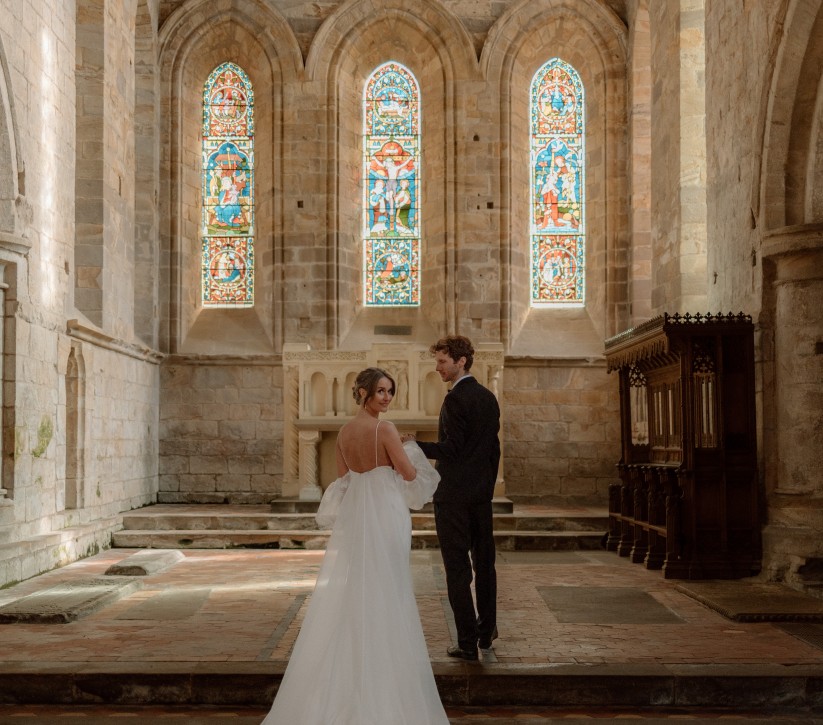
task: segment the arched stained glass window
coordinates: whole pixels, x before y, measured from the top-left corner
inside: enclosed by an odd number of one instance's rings
[[[397,62],[388,62],[375,69],[366,82],[364,90],[363,179],[364,300],[367,306],[417,306],[420,302],[420,103],[417,81],[407,68]]]
[[[572,66],[558,58],[552,58],[539,69],[532,80],[530,110],[531,214],[531,305],[537,306],[582,304],[584,300],[585,260],[585,218],[584,91],[579,74]]]
[[[247,74],[235,63],[225,62],[214,68],[204,86],[203,96],[202,161],[202,254],[201,269],[203,305],[207,307],[251,307],[254,302],[254,149],[253,90]]]

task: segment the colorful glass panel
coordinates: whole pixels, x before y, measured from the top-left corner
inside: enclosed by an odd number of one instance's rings
[[[580,76],[572,66],[557,57],[546,62],[534,76],[531,87],[530,131],[531,191],[531,305],[580,304],[584,303],[585,269],[585,215],[584,92]]]
[[[367,306],[415,306],[420,304],[420,171],[421,165],[420,142],[420,114],[418,84],[409,70],[398,63],[388,62],[378,67],[367,80],[364,91],[363,172],[363,199],[364,299]]]
[[[201,284],[203,305],[209,307],[251,307],[254,302],[254,147],[253,90],[247,75],[239,66],[227,61],[215,68],[204,85],[203,98],[202,159],[202,237]]]

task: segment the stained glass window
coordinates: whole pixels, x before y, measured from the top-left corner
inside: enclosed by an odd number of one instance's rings
[[[375,69],[366,82],[364,90],[363,170],[363,198],[364,298],[366,306],[415,306],[420,304],[420,103],[417,81],[407,68],[397,62],[388,62]]]
[[[253,90],[247,74],[235,63],[225,62],[215,68],[208,77],[203,91],[202,164],[202,247],[201,272],[203,305],[209,307],[251,307],[254,302],[254,151]]]
[[[584,303],[585,257],[585,220],[584,91],[579,74],[571,65],[558,58],[552,58],[536,72],[531,84],[530,113],[531,209],[531,305],[537,306],[580,304]]]

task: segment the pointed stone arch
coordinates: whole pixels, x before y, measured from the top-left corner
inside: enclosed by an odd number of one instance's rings
[[[72,341],[66,365],[65,383],[66,413],[66,450],[64,504],[66,509],[78,509],[86,506],[85,483],[85,460],[86,412],[85,400],[86,394],[86,367],[81,344],[77,341]]]
[[[327,210],[326,274],[315,297],[326,300],[327,345],[361,345],[373,335],[374,325],[386,321],[384,310],[364,309],[360,246],[362,205],[359,183],[361,163],[362,96],[365,80],[378,65],[391,60],[403,64],[418,80],[422,111],[421,150],[426,161],[421,219],[427,230],[421,253],[421,302],[419,308],[392,309],[391,324],[411,327],[414,338],[428,340],[442,330],[456,328],[458,286],[456,267],[458,187],[458,109],[463,106],[470,81],[479,79],[478,64],[471,38],[459,20],[438,2],[423,0],[412,5],[402,0],[388,0],[377,7],[368,0],[359,0],[341,5],[321,26],[307,56],[306,74],[325,106],[327,128],[338,130],[326,138]]]
[[[823,192],[818,184],[823,165],[823,44],[816,42],[823,32],[823,2],[819,0],[785,0],[780,10],[770,56],[771,80],[765,85],[761,109],[762,148],[756,193],[752,210],[759,211],[767,230],[810,223],[823,222]]]
[[[26,219],[20,217],[21,206],[27,208],[23,202],[25,193],[24,166],[17,144],[18,133],[17,129],[14,96],[10,81],[9,68],[2,41],[0,39],[0,241],[28,248],[28,243],[24,241]]]
[[[599,0],[525,0],[511,7],[493,26],[481,56],[481,71],[499,91],[501,147],[510,151],[501,164],[501,213],[503,310],[500,324],[507,351],[517,354],[599,355],[604,338],[622,329],[628,320],[627,268],[629,262],[627,124],[627,29],[622,20]],[[573,310],[532,309],[527,298],[529,266],[528,151],[528,94],[533,74],[546,60],[556,56],[571,64],[581,76],[586,93],[586,137],[588,247],[586,255],[587,283],[585,308]],[[546,331],[550,329],[552,344],[546,347]]]
[[[288,111],[284,106],[284,85],[296,83],[302,75],[302,58],[295,36],[282,15],[260,0],[245,0],[219,4],[208,0],[187,2],[166,19],[159,31],[160,96],[162,108],[159,226],[160,234],[160,347],[173,352],[190,353],[219,352],[270,353],[282,347],[283,306],[282,302],[283,208],[283,129]],[[256,92],[256,111],[260,120],[256,132],[258,194],[257,198],[256,305],[245,310],[209,310],[205,316],[200,302],[200,232],[199,226],[202,88],[210,72],[224,60],[233,60],[248,73]]]

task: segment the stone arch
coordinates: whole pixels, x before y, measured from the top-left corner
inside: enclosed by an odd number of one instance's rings
[[[64,504],[66,509],[76,509],[85,507],[85,460],[84,456],[85,444],[85,416],[86,370],[85,361],[80,343],[73,340],[68,357],[65,378],[66,404],[66,434],[65,481]]]
[[[24,167],[17,145],[17,131],[13,92],[11,86],[8,63],[2,41],[0,39],[0,235],[19,239],[23,235],[22,220],[18,218],[18,200],[25,194],[23,174]]]
[[[160,178],[161,300],[160,346],[179,353],[271,353],[282,347],[282,257],[284,173],[283,168],[284,85],[295,82],[302,73],[302,58],[294,35],[283,17],[260,0],[246,0],[217,4],[209,0],[192,0],[171,14],[159,31],[160,94],[163,119]],[[254,307],[240,310],[210,309],[205,314],[199,302],[200,282],[200,138],[203,84],[216,65],[230,58],[246,71],[255,90],[257,215]]]
[[[823,171],[823,45],[816,41],[823,32],[823,2],[819,0],[786,0],[777,17],[777,28],[769,58],[772,69],[771,82],[764,85],[764,97],[761,103],[762,153],[753,210],[758,211],[767,230],[823,221],[823,193],[818,182]]]
[[[626,142],[627,138],[627,28],[615,13],[597,0],[525,0],[512,7],[492,28],[480,59],[482,72],[499,90],[501,147],[510,151],[501,164],[503,299],[501,326],[507,352],[522,354],[600,355],[603,338],[620,330],[626,321],[628,295],[627,274],[629,249]],[[524,292],[529,289],[528,162],[528,111],[530,82],[536,70],[550,57],[560,57],[574,67],[582,77],[586,95],[587,231],[586,306],[572,310],[532,309]]]
[[[364,82],[377,65],[391,59],[405,65],[419,81],[422,110],[422,134],[423,182],[421,215],[426,232],[422,250],[422,283],[420,308],[391,309],[391,324],[411,327],[414,339],[430,340],[439,331],[456,325],[454,251],[456,243],[457,165],[457,109],[461,106],[465,80],[477,79],[478,65],[470,37],[458,19],[437,2],[422,0],[413,6],[402,0],[388,0],[377,8],[368,0],[358,0],[341,6],[320,28],[307,57],[307,78],[316,84],[321,102],[325,99],[327,126],[333,130],[327,138],[328,203],[325,222],[328,230],[325,289],[318,289],[316,297],[327,299],[327,344],[348,347],[367,345],[374,341],[374,323],[386,322],[386,311],[363,308],[361,277],[362,265],[360,250],[362,204],[359,183],[361,172],[362,95]]]
[[[802,570],[822,558],[823,549],[811,518],[796,515],[795,500],[818,500],[823,492],[817,471],[823,438],[817,409],[809,401],[820,399],[823,388],[823,362],[818,352],[823,328],[823,312],[819,302],[823,295],[823,157],[823,49],[819,40],[823,31],[823,0],[785,0],[776,15],[775,30],[761,98],[759,136],[754,145],[761,150],[752,193],[752,220],[760,226],[762,269],[762,305],[759,316],[763,388],[762,395],[764,486],[770,516],[765,535],[773,543],[764,558],[764,571],[800,589],[809,583]]]

